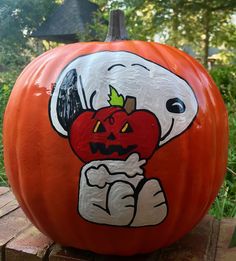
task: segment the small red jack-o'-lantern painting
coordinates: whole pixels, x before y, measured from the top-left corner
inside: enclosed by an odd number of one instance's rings
[[[54,127],[60,134],[68,136],[71,147],[75,153],[85,164],[82,169],[80,177],[78,209],[79,213],[85,220],[99,224],[118,226],[137,227],[156,225],[164,221],[168,212],[166,195],[159,179],[155,177],[148,179],[145,176],[144,166],[158,148],[186,130],[192,122],[197,113],[198,104],[194,94],[188,83],[160,66],[134,54],[125,52],[111,52],[105,51],[77,58],[63,71],[58,80],[50,104],[50,116]],[[88,74],[86,63],[90,62],[91,58],[101,73],[91,78]],[[97,84],[102,81],[102,88],[97,89]],[[103,79],[99,80],[101,74]]]
[[[85,162],[103,159],[126,159],[128,155],[134,152],[138,153],[142,159],[146,159],[150,157],[158,145],[160,134],[160,127],[157,119],[155,115],[149,111],[145,110],[135,110],[136,102],[135,97],[126,97],[125,105],[124,102],[123,96],[121,96],[121,103],[111,100],[110,102],[113,106],[106,107],[95,111],[91,110],[84,112],[78,116],[71,126],[69,138],[72,147],[78,157]],[[111,87],[112,93],[116,93],[114,88]],[[145,122],[145,127],[144,129],[143,122]]]

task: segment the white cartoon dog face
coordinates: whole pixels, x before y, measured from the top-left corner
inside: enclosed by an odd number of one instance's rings
[[[59,97],[64,95],[60,92],[65,84],[65,78],[71,70],[75,70],[77,79],[76,86],[72,87],[77,89],[79,99],[76,106],[70,110],[85,110],[92,109],[97,110],[109,106],[109,98],[110,90],[109,86],[113,86],[117,91],[125,97],[129,96],[136,97],[136,108],[149,110],[154,113],[160,122],[161,130],[161,138],[159,144],[161,146],[187,129],[196,115],[198,110],[198,106],[196,98],[192,89],[186,81],[161,66],[132,53],[121,51],[113,52],[109,51],[105,51],[79,57],[70,63],[61,74],[58,80],[51,100],[50,109],[52,123],[58,132],[65,136],[68,135],[68,129],[61,123],[59,108],[58,103],[63,102]],[[67,106],[73,106],[68,103]]]
[[[156,225],[164,221],[168,214],[168,198],[160,181],[153,172],[153,178],[145,179],[145,171],[143,167],[158,148],[182,133],[191,125],[198,111],[198,104],[195,96],[189,84],[178,76],[159,65],[145,59],[135,54],[123,51],[104,51],[79,57],[70,63],[61,73],[56,83],[49,105],[49,111],[51,122],[56,131],[63,136],[68,138],[73,151],[85,164],[80,171],[78,206],[78,212],[83,219],[97,224],[130,227],[136,227]]]

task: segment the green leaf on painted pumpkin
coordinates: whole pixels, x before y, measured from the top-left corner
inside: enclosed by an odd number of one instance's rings
[[[123,107],[124,105],[124,98],[121,94],[120,95],[117,91],[113,86],[109,85],[110,89],[109,99],[110,98],[108,101],[111,106],[118,106]]]

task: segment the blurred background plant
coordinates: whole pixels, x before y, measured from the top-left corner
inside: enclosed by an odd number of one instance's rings
[[[229,140],[228,161],[228,165],[227,170],[226,177],[220,192],[213,205],[211,209],[210,213],[220,218],[225,216],[236,217],[236,64],[232,64],[226,65],[222,65],[214,68],[210,70],[212,76],[220,90],[225,102],[228,109],[229,127]]]
[[[211,209],[210,213],[219,218],[226,216],[236,216],[236,60],[235,56],[236,44],[236,0],[201,0],[197,1],[189,0],[108,0],[90,0],[99,6],[91,21],[82,32],[78,32],[76,36],[79,41],[104,40],[107,30],[108,15],[111,9],[119,8],[125,11],[127,28],[130,39],[135,39],[149,41],[156,41],[172,45],[183,50],[198,59],[209,71],[221,92],[228,109],[230,133],[228,164],[226,176],[223,186]],[[57,43],[30,37],[31,33],[46,21],[58,6],[62,4],[64,0],[0,0],[0,7],[0,123],[0,133],[1,133],[4,110],[12,88],[17,77],[26,64],[38,55],[58,45]],[[7,185],[3,161],[2,134],[0,134],[0,185]],[[88,0],[77,0],[84,2]]]

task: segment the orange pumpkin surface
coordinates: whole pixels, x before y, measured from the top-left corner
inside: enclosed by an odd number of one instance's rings
[[[109,43],[96,42],[71,44],[54,49],[41,55],[28,65],[19,77],[12,91],[6,110],[4,120],[4,152],[6,172],[13,191],[22,208],[34,225],[41,231],[60,244],[105,254],[129,255],[149,252],[168,245],[177,240],[194,227],[206,213],[216,196],[224,177],[226,167],[228,134],[227,113],[219,91],[210,77],[202,66],[188,55],[170,46],[155,43],[138,41],[118,41]],[[96,162],[94,169],[101,163],[105,169],[115,159],[119,163],[130,158],[140,157],[139,177],[147,182],[159,182],[162,199],[161,203],[155,205],[156,209],[162,206],[158,222],[145,221],[145,214],[149,211],[144,201],[135,204],[135,210],[143,218],[133,217],[126,222],[127,214],[134,205],[126,207],[125,211],[121,210],[115,222],[108,220],[113,214],[112,207],[120,206],[115,195],[112,199],[113,206],[106,210],[107,218],[98,215],[98,220],[95,212],[88,210],[85,183],[80,176],[87,171],[88,180],[88,162]],[[77,104],[82,111],[70,118],[71,122],[55,115],[65,104],[61,107],[53,94],[63,98],[60,102],[64,103],[67,96],[56,89],[67,84],[63,81],[74,67],[77,73],[69,84],[72,89],[72,82],[78,89],[83,80],[82,90],[78,91],[81,101]],[[141,186],[116,181],[99,185],[91,182],[94,189],[102,189],[106,186],[125,184],[126,188],[133,188],[135,201],[142,190]],[[125,113],[124,108],[125,100],[130,96],[135,97],[136,112]],[[109,103],[109,91],[113,92],[117,104]],[[182,95],[178,86],[188,86]],[[93,105],[86,101],[89,94],[93,101]],[[193,110],[185,117],[185,110]],[[172,119],[171,128],[169,122],[165,117]],[[163,99],[166,111],[161,107]],[[77,132],[81,134],[81,139],[77,139]],[[137,175],[133,172],[127,179]],[[113,194],[120,193],[118,188]],[[122,144],[118,141],[122,136]]]

